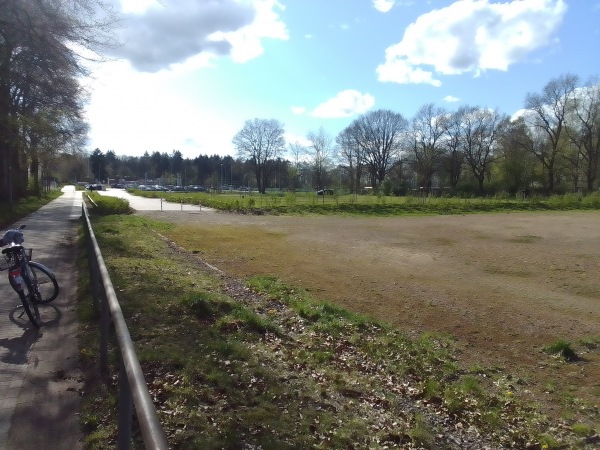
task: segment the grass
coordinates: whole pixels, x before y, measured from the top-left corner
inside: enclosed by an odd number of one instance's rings
[[[8,202],[0,202],[0,230],[10,226],[16,222],[37,210],[41,207],[62,195],[61,190],[53,190],[44,194],[42,197],[32,196],[20,199],[13,203],[12,207]]]
[[[493,212],[586,210],[600,209],[600,193],[595,193],[585,196],[571,194],[555,195],[549,197],[509,198],[504,196],[492,197],[433,197],[427,198],[406,196],[402,197],[366,195],[352,195],[318,196],[313,193],[301,193],[241,194],[226,193],[222,194],[161,192],[131,190],[136,195],[153,198],[164,198],[175,203],[187,203],[206,206],[221,210],[252,213],[287,214],[337,214],[387,216],[418,214],[459,214]]]
[[[301,287],[287,285],[274,276],[255,276],[238,285],[212,274],[193,255],[171,245],[160,236],[172,229],[170,225],[129,215],[94,216],[94,231],[98,238],[160,417],[173,448],[262,448],[266,449],[307,448],[384,448],[392,446],[443,448],[450,445],[444,432],[446,426],[478,429],[482,446],[491,435],[497,448],[544,448],[557,448],[574,443],[589,430],[577,425],[570,432],[563,427],[552,427],[534,407],[520,400],[519,387],[507,384],[500,374],[484,368],[466,370],[456,365],[454,343],[450,336],[428,334],[409,336],[397,329],[319,299]],[[87,433],[86,448],[101,449],[114,445],[116,413],[115,381],[117,368],[112,367],[108,383],[102,384],[95,374],[96,314],[83,294],[79,301],[81,357],[89,375],[81,418]],[[90,287],[82,274],[79,290],[82,294]]]
[[[567,362],[574,362],[580,359],[570,343],[561,339],[545,347],[543,350],[547,353],[560,356]]]

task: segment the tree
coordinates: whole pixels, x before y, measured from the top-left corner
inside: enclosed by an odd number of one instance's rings
[[[592,193],[600,168],[600,85],[597,80],[591,80],[583,87],[578,89],[573,93],[571,113],[565,130],[571,143],[577,148],[577,159],[583,160],[583,170],[586,182],[586,190]]]
[[[288,152],[293,158],[293,164],[288,164],[288,177],[290,181],[290,188],[294,191],[299,185],[299,169],[300,157],[308,151],[303,145],[296,141],[296,142],[288,144]]]
[[[562,150],[561,141],[567,117],[570,100],[578,82],[578,76],[571,74],[565,74],[551,80],[545,85],[541,93],[530,93],[526,96],[525,107],[529,112],[524,116],[530,126],[540,131],[547,141],[533,147],[534,154],[541,162],[547,172],[547,189],[552,193],[555,189],[556,174],[555,172],[557,159]]]
[[[356,124],[352,124],[339,133],[336,140],[340,153],[341,159],[347,161],[347,168],[349,176],[349,187],[351,192],[357,194],[360,189],[360,183],[362,176],[364,160],[365,160],[363,150],[357,138],[359,136],[358,131],[355,130]]]
[[[270,169],[269,165],[269,161],[277,158],[283,153],[285,146],[284,131],[284,127],[282,123],[275,119],[265,119],[253,118],[255,119],[245,121],[243,128],[235,135],[232,141],[236,149],[238,156],[248,161],[252,166],[254,171],[259,192],[265,193]]]
[[[442,108],[436,107],[432,102],[421,107],[412,120],[411,140],[412,142],[411,151],[409,160],[413,170],[417,173],[419,186],[424,188],[425,192],[429,192],[432,186],[432,180],[435,174],[439,171],[441,164],[441,159],[444,153],[444,138],[448,125],[448,119],[446,110]]]
[[[461,144],[466,162],[470,168],[473,175],[477,181],[479,193],[483,193],[484,189],[483,184],[486,176],[494,159],[494,152],[496,148],[500,129],[508,122],[508,116],[502,114],[495,110],[490,110],[486,108],[472,107],[463,107],[461,114]]]
[[[330,160],[333,149],[333,138],[325,131],[323,127],[320,127],[318,131],[311,131],[307,134],[307,138],[310,143],[308,150],[313,169],[315,176],[316,186],[317,190],[325,188],[324,183],[324,176],[328,164]]]
[[[11,202],[14,182],[16,196],[24,195],[29,171],[34,175],[34,186],[40,186],[36,178],[41,167],[43,171],[50,158],[57,156],[57,146],[67,147],[70,141],[67,137],[76,137],[80,143],[81,132],[86,132],[81,120],[81,100],[84,94],[79,85],[77,77],[86,73],[74,49],[79,48],[95,51],[110,43],[109,26],[115,21],[112,8],[103,2],[91,0],[3,0],[0,5],[0,137],[0,196],[5,197],[8,191]]]
[[[526,192],[530,189],[535,170],[536,160],[531,150],[533,145],[533,140],[522,117],[518,119],[507,123],[498,136],[498,152],[496,160],[499,174],[503,185],[510,194],[516,194],[520,192]]]
[[[100,149],[96,148],[92,153],[89,158],[90,164],[90,168],[92,172],[92,177],[96,179],[100,183],[106,174],[106,157]]]
[[[463,171],[464,161],[464,155],[460,146],[461,138],[461,118],[462,112],[460,109],[452,113],[447,117],[446,126],[446,135],[444,141],[445,148],[444,153],[441,158],[441,172],[450,185],[453,191],[455,191]]]
[[[365,114],[353,121],[350,128],[357,144],[361,148],[364,159],[364,163],[369,173],[373,187],[377,187],[382,183],[390,169],[399,157],[402,147],[402,140],[405,135],[408,126],[408,122],[400,113],[396,113],[390,110],[375,110]]]

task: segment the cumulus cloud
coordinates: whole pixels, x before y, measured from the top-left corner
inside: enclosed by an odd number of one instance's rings
[[[126,59],[139,71],[154,72],[202,55],[210,55],[203,60],[228,55],[236,62],[244,62],[260,55],[263,51],[261,40],[265,38],[287,39],[288,34],[284,23],[280,21],[277,11],[284,8],[277,0],[220,0],[208,2],[193,0],[163,0],[152,4],[144,0],[135,9],[132,2],[122,0],[121,9],[123,18],[119,34],[122,46],[114,50],[113,56]]]
[[[345,90],[340,92],[334,97],[329,99],[315,108],[312,112],[312,116],[324,118],[336,118],[349,117],[356,114],[361,114],[365,112],[375,104],[375,100],[373,96],[369,94],[363,94],[356,90]]]
[[[491,3],[487,0],[460,0],[445,8],[434,10],[421,16],[406,28],[402,41],[386,49],[386,62],[377,67],[378,79],[383,82],[412,83],[427,83],[439,87],[442,82],[435,75],[452,75],[471,73],[477,76],[483,71],[490,69],[506,71],[510,65],[521,61],[530,53],[549,44],[561,23],[567,8],[564,0],[515,0],[504,3]]]
[[[301,106],[292,106],[291,109],[292,113],[296,115],[301,115],[305,113],[306,112],[306,108]]]

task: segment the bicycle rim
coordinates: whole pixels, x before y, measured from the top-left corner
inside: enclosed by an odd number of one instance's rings
[[[33,289],[35,292],[38,303],[43,304],[49,303],[57,297],[59,290],[58,284],[54,275],[45,268],[34,262],[29,262],[30,276]]]

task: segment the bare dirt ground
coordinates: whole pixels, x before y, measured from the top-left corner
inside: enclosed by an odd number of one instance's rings
[[[559,414],[559,405],[571,396],[582,398],[593,405],[600,405],[600,349],[582,346],[581,341],[600,342],[600,212],[523,213],[452,216],[402,217],[391,218],[255,216],[215,213],[151,212],[143,211],[144,215],[183,225],[170,236],[188,250],[200,253],[206,261],[233,275],[244,277],[260,274],[273,274],[294,285],[307,288],[317,297],[394,324],[409,332],[444,332],[456,337],[461,362],[467,367],[492,367],[519,377],[522,392],[530,391],[535,400],[548,407],[548,412]],[[570,342],[582,359],[568,364],[543,352],[542,348],[561,339]]]

